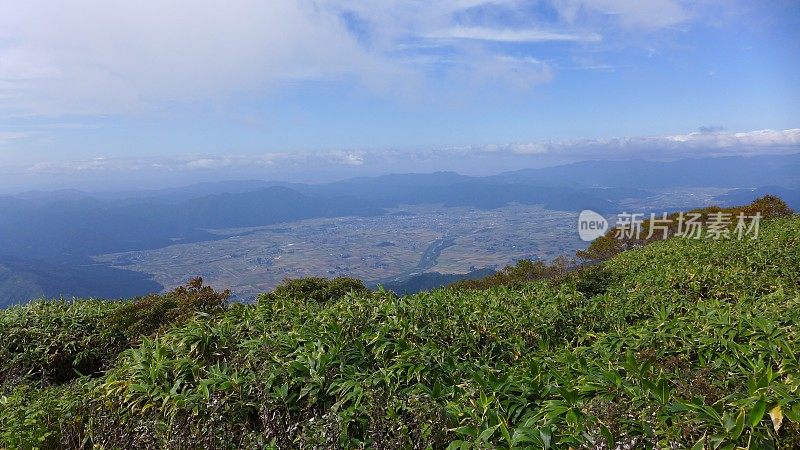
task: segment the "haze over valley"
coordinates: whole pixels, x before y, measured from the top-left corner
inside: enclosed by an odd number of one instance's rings
[[[250,180],[197,184],[180,188],[121,192],[43,191],[18,193],[0,199],[4,214],[0,219],[0,242],[4,251],[0,257],[0,289],[7,305],[40,297],[90,297],[118,298],[171,289],[196,276],[232,291],[236,299],[247,301],[279,284],[284,278],[349,276],[361,279],[371,286],[400,284],[422,273],[465,276],[473,272],[490,273],[523,258],[549,262],[560,255],[569,258],[587,245],[578,239],[575,224],[579,210],[590,209],[609,216],[627,211],[660,213],[709,205],[743,204],[768,193],[781,195],[792,207],[800,206],[800,155],[687,159],[672,162],[620,161],[593,161],[477,177],[445,172],[355,178],[320,184],[307,184]]]

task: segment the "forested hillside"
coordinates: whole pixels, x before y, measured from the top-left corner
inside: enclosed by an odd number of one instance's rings
[[[800,435],[800,216],[765,220],[758,239],[705,240],[673,238],[622,252],[602,264],[541,280],[476,289],[460,286],[400,297],[386,291],[369,292],[358,282],[344,279],[291,284],[261,297],[255,305],[226,304],[227,295],[195,283],[168,294],[118,303],[101,301],[37,302],[0,311],[0,447],[11,448],[585,448],[798,448]]]

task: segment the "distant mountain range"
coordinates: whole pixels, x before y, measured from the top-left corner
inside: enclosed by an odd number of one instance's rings
[[[787,205],[796,211],[800,211],[800,189],[790,189],[779,186],[767,186],[753,189],[736,189],[720,196],[715,197],[715,202],[721,206],[731,206],[747,204],[758,198],[768,195],[774,195],[779,197],[785,201]]]
[[[674,187],[703,187],[752,188],[769,185],[788,187],[800,187],[800,154],[792,155],[769,155],[745,157],[740,156],[688,159],[666,162],[638,160],[618,161],[587,161],[554,167],[538,169],[527,169],[501,174],[496,177],[507,181],[528,182],[533,180],[544,185],[583,187],[624,187],[646,189],[656,189]]]
[[[39,258],[57,262],[69,262],[104,253],[158,248],[178,242],[193,242],[216,239],[207,229],[260,226],[309,218],[381,214],[383,210],[369,202],[351,197],[336,197],[330,198],[312,197],[284,187],[274,186],[252,192],[213,194],[172,203],[157,198],[151,199],[103,201],[92,198],[70,199],[50,199],[42,197],[31,200],[12,198],[0,198],[0,254]]]
[[[571,211],[587,209],[612,213],[622,199],[651,197],[657,189],[673,187],[721,187],[737,189],[718,198],[720,204],[743,204],[768,191],[784,197],[794,208],[800,207],[800,155],[689,159],[671,162],[633,161],[591,161],[540,169],[526,169],[485,177],[472,177],[450,172],[423,174],[396,174],[319,184],[304,184],[253,180],[203,183],[180,188],[119,192],[88,193],[79,191],[31,192],[0,198],[0,306],[33,296],[82,296],[127,297],[161,289],[160,285],[139,274],[96,264],[90,257],[106,253],[152,249],[175,244],[219,239],[209,229],[259,226],[313,218],[345,216],[376,216],[401,205],[435,204],[490,209],[515,204],[540,204],[549,209]]]

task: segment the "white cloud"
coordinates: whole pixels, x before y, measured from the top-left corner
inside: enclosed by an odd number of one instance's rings
[[[604,15],[615,20],[626,27],[645,28],[658,28],[674,26],[689,20],[691,16],[689,9],[683,2],[675,0],[554,0],[554,4],[562,15],[569,21],[575,21],[586,16],[598,14]]]
[[[246,167],[269,167],[288,156],[282,153],[269,153],[261,155],[253,156],[231,155],[190,157],[178,158],[174,160],[161,162],[159,166],[161,169],[180,170],[210,170],[227,168]]]
[[[152,0],[132,2],[109,2],[101,0],[78,0],[67,2],[36,0],[21,2],[0,0],[0,95],[3,111],[27,114],[92,113],[137,111],[157,101],[205,98],[272,87],[282,81],[381,73],[384,77],[401,69],[364,50],[348,32],[336,15],[321,10],[309,1],[278,0],[186,1],[163,2]]]
[[[29,173],[51,173],[55,174],[89,172],[128,172],[143,171],[166,172],[180,172],[251,169],[276,167],[283,169],[294,167],[331,166],[358,166],[364,164],[366,152],[360,151],[349,151],[333,150],[331,151],[297,152],[286,153],[274,152],[251,155],[203,155],[157,158],[117,158],[99,157],[79,160],[39,162],[28,166],[25,171]]]
[[[708,148],[712,150],[720,150],[733,149],[737,151],[757,152],[761,149],[766,148],[779,149],[784,148],[796,151],[800,143],[800,129],[777,130],[766,129],[747,132],[728,132],[716,131],[712,132],[702,131],[680,135],[666,136],[667,140],[675,143],[679,143],[687,147],[698,148]]]
[[[508,151],[514,153],[524,153],[517,150],[531,144],[537,150],[537,154],[578,158],[610,158],[614,159],[633,158],[671,159],[702,156],[706,157],[714,156],[771,154],[791,154],[800,152],[800,129],[774,130],[769,129],[744,132],[732,132],[722,131],[715,127],[703,127],[704,131],[673,135],[629,137],[606,139],[586,139],[543,142],[508,146]]]
[[[565,41],[580,42],[598,42],[602,40],[602,36],[597,33],[587,33],[581,34],[531,29],[525,30],[499,29],[481,27],[454,27],[429,33],[426,37],[434,39],[465,39],[517,43],[526,42]]]
[[[4,132],[0,131],[0,146],[11,143],[15,141],[28,138],[34,134],[27,132]]]
[[[280,89],[287,82],[331,79],[356,83],[391,94],[421,86],[428,75],[441,79],[443,70],[459,74],[500,61],[497,79],[481,78],[482,83],[504,83],[526,87],[547,81],[554,75],[529,64],[509,64],[501,47],[490,45],[558,41],[587,45],[601,41],[600,26],[585,17],[615,17],[620,24],[648,28],[666,27],[688,20],[690,14],[678,1],[665,0],[549,0],[565,20],[547,20],[531,16],[525,26],[463,20],[464,13],[476,8],[523,14],[528,2],[521,0],[445,0],[427,3],[414,0],[230,0],[223,2],[200,0],[113,2],[102,0],[77,0],[58,2],[43,0],[0,0],[0,115],[39,115],[136,113],[173,102],[213,100],[239,94],[261,94]],[[527,73],[522,80],[515,73],[521,69]],[[431,59],[439,64],[432,70]]]
[[[348,151],[332,151],[334,152],[321,153],[322,157],[334,164],[339,164],[351,166],[359,166],[364,164],[364,152]]]
[[[101,157],[91,159],[60,162],[56,162],[50,161],[37,163],[27,168],[27,172],[34,173],[70,173],[93,172],[109,172],[134,171],[147,169],[152,167],[153,163],[149,163],[145,161],[123,160],[118,160]]]
[[[382,150],[340,150],[305,152],[267,153],[252,155],[204,155],[169,158],[102,158],[57,162],[44,162],[28,166],[26,172],[44,174],[138,172],[207,172],[223,170],[236,171],[258,169],[268,169],[284,173],[300,170],[340,168],[344,173],[350,168],[368,166],[380,172],[396,171],[398,167],[405,167],[409,170],[428,171],[430,161],[443,162],[450,165],[473,161],[504,159],[530,162],[537,158],[549,158],[553,160],[618,159],[639,158],[665,160],[693,157],[800,153],[800,129],[774,130],[767,129],[745,132],[697,132],[671,135],[531,142],[407,150],[402,149]]]

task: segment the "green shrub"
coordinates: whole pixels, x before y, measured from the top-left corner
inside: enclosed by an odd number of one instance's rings
[[[82,375],[98,376],[112,364],[119,353],[137,343],[142,336],[148,336],[168,326],[185,322],[198,313],[215,313],[224,310],[229,292],[220,293],[202,284],[202,280],[198,278],[188,284],[164,295],[151,295],[128,302],[105,301],[101,300],[49,301],[42,300],[0,311],[0,386],[7,388],[22,382],[36,382],[45,385],[66,383]]]
[[[298,279],[287,279],[270,293],[262,296],[260,301],[272,300],[277,297],[282,297],[315,302],[324,303],[337,300],[349,293],[363,294],[370,291],[365,286],[361,280],[345,277],[337,277],[332,279],[328,279],[320,277],[307,277]]]
[[[576,255],[579,259],[591,261],[605,261],[615,256],[625,250],[625,244],[615,237],[611,231],[605,235],[599,237],[590,243],[590,244],[586,250],[580,250],[576,252]]]
[[[615,280],[616,274],[606,266],[601,264],[582,268],[575,273],[576,283],[576,289],[588,298],[605,293]]]
[[[0,398],[0,447],[11,449],[50,449],[79,448],[83,447],[82,441],[88,412],[84,406],[91,394],[88,389],[89,383],[85,381],[77,381],[67,385],[38,388],[27,385],[18,386]]]
[[[494,287],[524,284],[534,281],[558,278],[564,276],[572,267],[571,263],[565,257],[557,257],[550,265],[542,261],[534,261],[527,259],[518,260],[515,265],[509,265],[505,267],[500,271],[486,277],[474,280],[464,280],[454,283],[449,286],[452,289],[488,289]]]
[[[21,382],[36,382],[44,385],[65,383],[81,375],[96,375],[115,357],[120,348],[121,342],[115,335],[107,333],[105,318],[119,307],[119,303],[99,300],[51,301],[38,300],[24,306],[16,306],[0,311],[0,386],[7,388]]]
[[[737,209],[748,215],[760,214],[763,218],[775,218],[791,216],[794,212],[783,200],[776,196],[771,195],[767,195],[755,200],[749,205]]]
[[[211,286],[203,286],[203,279],[198,277],[189,281],[186,286],[181,286],[163,295],[153,294],[123,304],[110,315],[108,322],[111,332],[120,334],[130,341],[135,341],[144,336],[149,336],[168,326],[184,323],[198,313],[212,314],[225,310],[230,291],[217,292]]]

